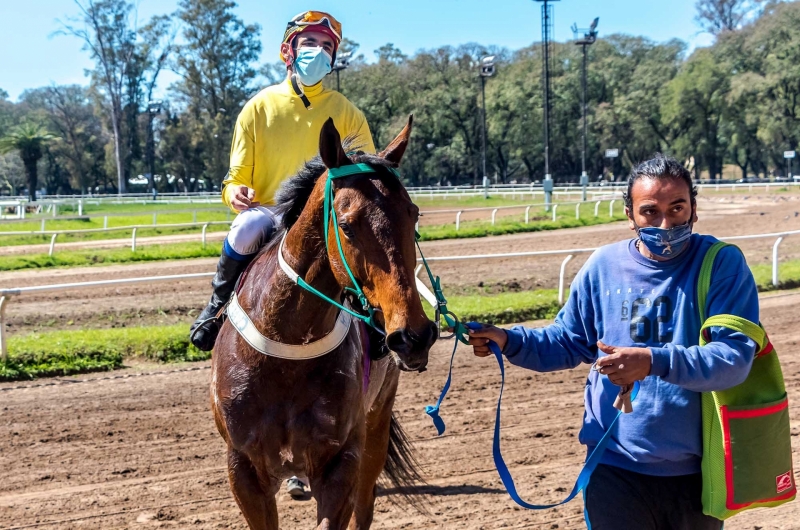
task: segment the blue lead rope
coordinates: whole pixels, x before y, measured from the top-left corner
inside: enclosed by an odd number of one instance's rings
[[[591,474],[600,462],[610,440],[613,429],[623,411],[619,411],[603,436],[587,459],[569,495],[563,500],[557,503],[546,505],[531,504],[523,500],[517,493],[513,478],[502,456],[500,442],[501,405],[505,379],[504,363],[501,352],[496,343],[489,341],[489,346],[499,365],[501,377],[500,393],[497,402],[493,441],[493,457],[496,468],[503,484],[510,496],[518,505],[527,509],[539,510],[552,508],[569,502],[588,485]],[[445,432],[445,424],[439,414],[440,407],[451,385],[453,361],[458,342],[456,340],[451,358],[448,377],[436,405],[426,407],[426,412],[432,419],[439,435]],[[631,395],[631,401],[635,400],[639,390],[639,383],[635,381]],[[467,326],[472,329],[479,329],[481,325],[471,321]]]

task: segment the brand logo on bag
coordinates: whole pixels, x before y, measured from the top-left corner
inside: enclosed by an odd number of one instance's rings
[[[787,471],[787,472],[776,477],[776,487],[777,493],[780,493],[790,489],[792,486],[792,482],[791,471]]]

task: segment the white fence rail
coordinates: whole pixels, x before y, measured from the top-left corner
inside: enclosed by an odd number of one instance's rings
[[[190,223],[179,223],[156,225],[133,225],[107,228],[66,230],[48,231],[44,230],[38,231],[18,231],[0,232],[0,236],[33,235],[51,235],[49,250],[49,257],[54,255],[57,236],[65,234],[97,233],[119,231],[131,231],[131,238],[130,240],[131,250],[135,252],[137,239],[137,230],[142,229],[165,228],[182,228],[201,227],[201,241],[204,249],[206,247],[207,241],[207,227],[214,225],[230,225],[230,221],[208,221],[210,222]],[[107,244],[115,240],[103,239],[98,240],[87,240],[94,242]]]
[[[27,217],[19,217],[7,218],[0,220],[0,226],[39,222],[43,224],[55,221],[67,221],[71,220],[90,221],[93,219],[103,219],[104,226],[108,226],[108,220],[118,217],[143,217],[154,216],[154,221],[165,215],[181,215],[192,214],[193,222],[197,222],[198,213],[225,213],[229,217],[232,211],[226,207],[221,207],[193,208],[136,212],[106,213],[100,215],[84,214],[81,212],[75,215],[61,215],[53,216],[49,215],[35,218]]]

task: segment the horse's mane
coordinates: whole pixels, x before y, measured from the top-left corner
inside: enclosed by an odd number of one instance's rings
[[[283,231],[290,229],[299,218],[318,180],[327,169],[319,155],[306,162],[296,175],[286,180],[276,194],[274,211],[281,219],[281,225],[276,230],[271,241],[265,248],[269,248],[282,237]],[[349,157],[352,163],[365,163],[375,167],[393,168],[394,164],[377,155],[363,152],[353,147],[354,138],[348,137],[343,142],[344,151],[350,151]],[[397,180],[393,178],[386,181],[391,182]]]

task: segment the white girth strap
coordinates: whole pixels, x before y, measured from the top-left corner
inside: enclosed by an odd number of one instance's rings
[[[350,330],[352,316],[344,311],[340,311],[335,325],[332,331],[321,339],[310,343],[299,345],[290,345],[274,341],[262,335],[257,329],[249,317],[239,304],[237,294],[234,294],[227,307],[227,315],[232,325],[248,344],[261,353],[268,356],[284,359],[295,360],[311,359],[325,355],[341,345]]]

